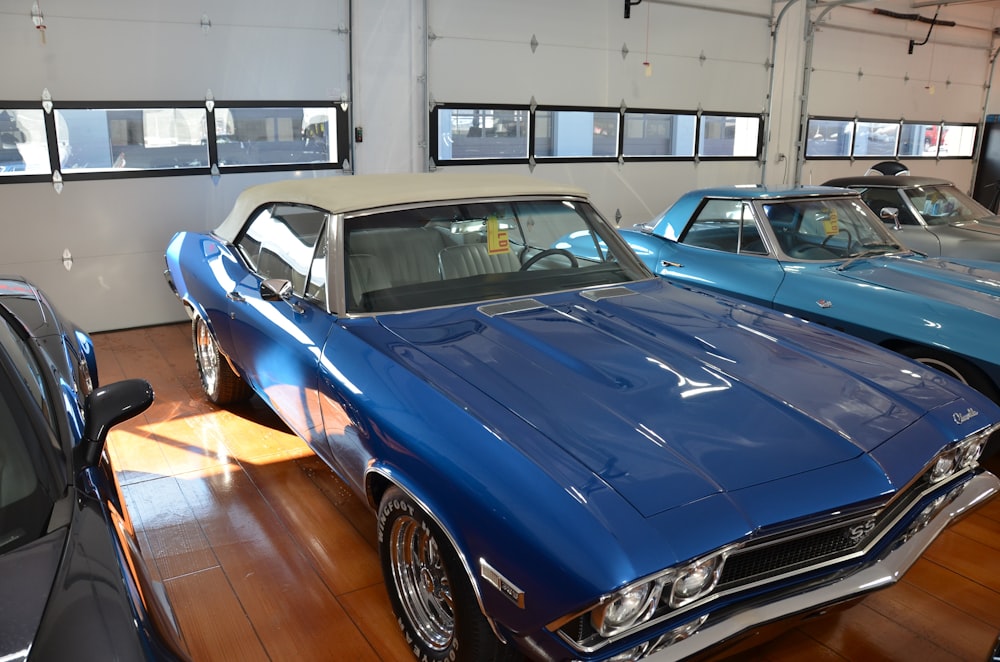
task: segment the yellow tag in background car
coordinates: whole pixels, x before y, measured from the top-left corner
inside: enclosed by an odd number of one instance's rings
[[[822,221],[825,234],[829,236],[837,235],[839,231],[838,226],[838,217],[837,210],[832,209],[828,211],[830,216]]]
[[[501,254],[509,252],[509,247],[508,234],[507,230],[501,230],[499,222],[496,216],[492,216],[487,219],[487,248],[489,254]]]

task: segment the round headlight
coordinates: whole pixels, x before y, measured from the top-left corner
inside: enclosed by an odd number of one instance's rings
[[[936,482],[941,480],[952,474],[956,465],[956,460],[954,452],[945,452],[938,457],[931,471],[931,481]]]
[[[594,613],[593,622],[601,635],[606,637],[611,636],[632,625],[639,619],[649,612],[654,583],[648,582],[622,590],[614,595],[610,601]]]
[[[671,597],[671,606],[678,607],[697,598],[714,587],[721,564],[721,556],[714,556],[709,558],[699,560],[680,570],[674,582]]]
[[[973,439],[968,440],[961,448],[958,462],[962,468],[968,468],[974,466],[978,461],[985,446],[987,439],[985,436],[980,436]]]

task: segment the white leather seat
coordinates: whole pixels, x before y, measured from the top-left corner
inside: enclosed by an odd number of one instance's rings
[[[510,251],[490,254],[486,243],[473,243],[453,246],[441,250],[438,255],[441,275],[444,279],[459,278],[478,275],[513,272],[518,271],[521,267],[520,261],[514,253]]]

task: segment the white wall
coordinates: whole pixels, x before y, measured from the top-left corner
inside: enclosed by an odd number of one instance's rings
[[[808,50],[807,26],[823,9],[807,10],[812,0],[643,0],[625,20],[621,0],[291,0],[177,0],[170,2],[111,0],[45,0],[46,44],[30,21],[31,0],[10,0],[0,7],[0,58],[5,64],[0,95],[7,100],[38,100],[46,87],[57,101],[199,100],[211,89],[217,100],[350,100],[352,125],[362,128],[364,141],[352,146],[351,165],[356,173],[421,171],[428,168],[427,120],[430,103],[543,104],[771,113],[767,161],[541,164],[533,175],[587,187],[601,212],[626,226],[646,220],[691,188],[734,183],[808,183],[867,169],[869,162],[797,162],[802,85],[808,73],[807,114],[979,122],[989,100],[990,112],[1000,112],[1000,91],[987,100],[993,34],[986,26],[999,25],[994,11],[971,4],[942,8],[940,18],[960,23],[954,28],[936,27],[929,43],[906,55],[908,39],[923,40],[928,25],[873,15],[872,7],[933,16],[933,8],[911,9],[909,0],[884,0],[840,7],[826,14]],[[239,190],[251,183],[293,175],[274,174],[173,177],[68,183],[58,196],[50,183],[4,184],[0,272],[20,272],[39,283],[68,315],[93,331],[181,320],[183,313],[162,282],[162,250],[177,229],[207,229],[217,224]],[[915,172],[952,178],[963,188],[971,187],[973,161],[920,161]],[[62,255],[67,248],[74,257],[71,270],[64,269]],[[528,165],[490,167],[529,173]],[[780,11],[782,18],[772,45],[771,30]],[[200,25],[204,14],[212,24],[206,32]]]
[[[350,97],[347,0],[295,0],[289,3],[219,0],[174,0],[166,2],[111,0],[46,0],[40,3],[46,22],[45,43],[31,21],[31,1],[5,2],[0,10],[0,61],[4,62],[0,94],[6,100],[39,100],[47,88],[55,101],[188,101],[204,99],[209,89],[216,100],[338,100]],[[183,311],[162,278],[164,246],[176,230],[209,230],[221,220],[239,191],[251,184],[289,176],[280,174],[225,174],[215,183],[208,175],[96,181],[68,181],[59,195],[49,183],[1,184],[3,214],[0,218],[0,273],[18,273],[35,281],[68,316],[90,332],[184,320]],[[65,269],[62,254],[68,249],[73,258],[70,270]],[[201,24],[204,15],[212,25],[206,31]]]

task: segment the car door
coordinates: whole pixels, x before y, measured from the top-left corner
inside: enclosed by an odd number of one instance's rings
[[[770,244],[770,239],[761,231],[750,203],[735,199],[708,199],[701,205],[676,242],[668,242],[669,249],[661,250],[660,259],[653,269],[660,275],[696,286],[724,293],[729,293],[770,307],[785,274]]]
[[[275,204],[257,210],[237,239],[236,246],[252,270],[230,292],[230,312],[232,339],[237,361],[245,370],[245,378],[256,385],[287,424],[311,444],[323,433],[317,393],[319,355],[333,320],[326,307],[326,282],[327,214],[315,208],[301,205]]]

